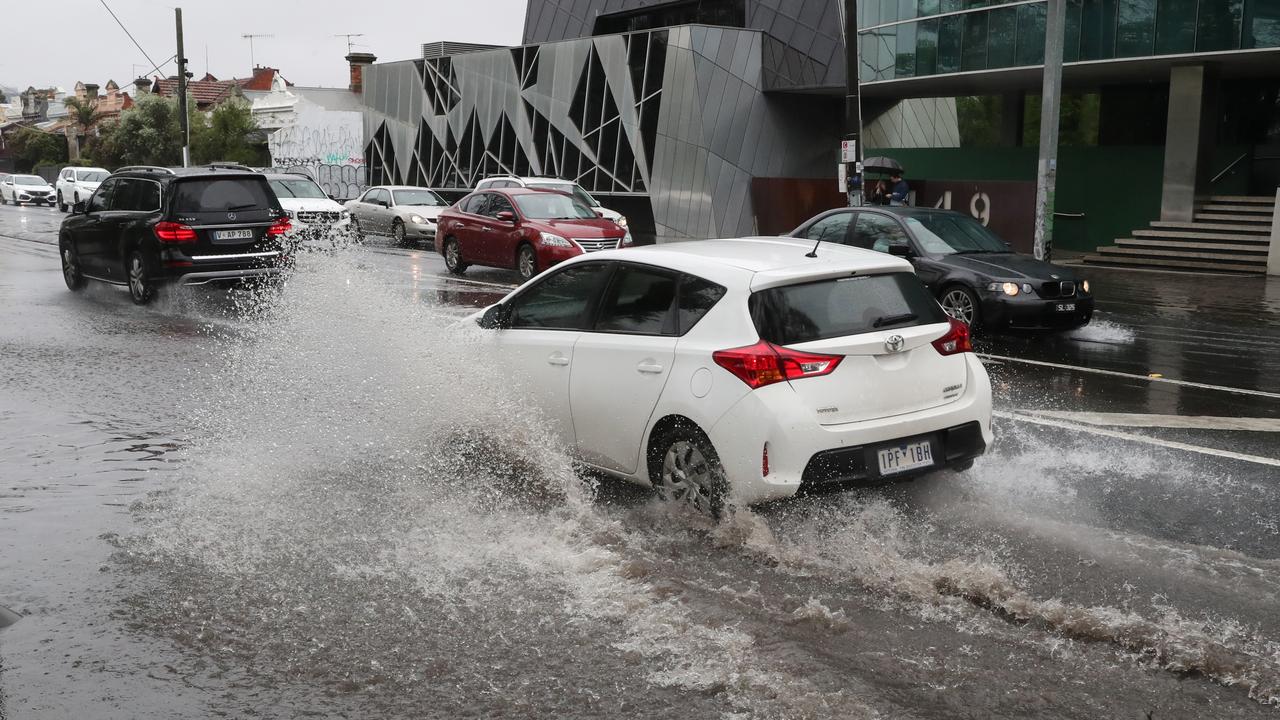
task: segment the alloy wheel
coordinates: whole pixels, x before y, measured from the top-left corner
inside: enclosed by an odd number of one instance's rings
[[[518,272],[522,279],[528,280],[534,276],[536,269],[536,258],[532,250],[526,246],[520,252],[517,267]]]
[[[678,440],[669,447],[663,458],[659,484],[657,490],[664,500],[690,506],[701,513],[711,514],[714,510],[712,495],[716,486],[715,470],[697,446],[686,440]]]
[[[455,272],[460,268],[461,263],[459,246],[456,240],[450,239],[445,242],[444,252],[446,265],[449,270]]]
[[[975,313],[975,307],[972,296],[966,290],[955,288],[946,293],[943,297],[941,304],[945,312],[952,317],[969,325],[973,324]]]
[[[145,263],[140,253],[135,253],[130,260],[128,283],[131,295],[135,302],[140,304],[145,303],[150,299],[150,288],[146,273]]]
[[[70,247],[65,245],[62,247],[62,268],[65,281],[69,289],[76,290],[83,286],[84,280],[79,271],[75,256]]]
[[[393,226],[393,235],[397,244],[404,244],[406,240],[406,233],[404,225],[400,222],[396,222]]]

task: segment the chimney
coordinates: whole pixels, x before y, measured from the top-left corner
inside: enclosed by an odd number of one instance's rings
[[[86,98],[91,101],[97,99],[99,86],[93,83],[85,83]]]
[[[135,96],[140,98],[150,92],[151,85],[151,80],[145,77],[138,77],[133,82],[135,89]]]
[[[364,68],[372,64],[377,60],[376,56],[370,53],[351,53],[345,57],[350,66],[350,84],[349,89],[355,93],[362,93],[363,83],[362,84]]]

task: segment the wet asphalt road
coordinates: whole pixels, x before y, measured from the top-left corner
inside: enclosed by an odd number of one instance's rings
[[[122,289],[97,286],[75,296],[63,287],[53,246],[59,214],[49,209],[2,207],[0,228],[0,604],[25,616],[0,634],[0,718],[323,717],[955,717],[1274,718],[1280,680],[1280,282],[1093,270],[1099,310],[1094,325],[1069,335],[981,338],[997,397],[999,444],[970,471],[889,488],[811,497],[740,513],[718,527],[671,515],[626,488],[584,485],[551,450],[453,322],[507,292],[511,274],[474,269],[459,281],[432,252],[371,245],[336,257],[308,256],[283,294],[265,298],[207,290],[173,293],[154,307],[135,309]]]

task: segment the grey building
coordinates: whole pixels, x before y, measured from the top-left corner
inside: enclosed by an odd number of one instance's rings
[[[832,0],[698,0],[691,2],[646,2],[634,0],[530,0],[525,29],[525,46],[371,65],[364,76],[366,158],[371,181],[419,184],[446,191],[463,191],[491,174],[550,175],[573,179],[631,218],[635,231],[665,239],[700,238],[776,231],[797,218],[777,217],[778,207],[798,208],[797,204],[776,203],[778,193],[794,192],[787,180],[828,177],[828,194],[835,195],[835,168],[842,121],[842,99],[832,89],[844,85],[839,3]]]

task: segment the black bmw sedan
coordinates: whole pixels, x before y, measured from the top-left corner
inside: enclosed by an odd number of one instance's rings
[[[948,313],[975,328],[999,329],[1062,330],[1084,326],[1092,318],[1094,303],[1088,282],[1071,270],[1018,252],[973,218],[953,211],[911,207],[880,207],[838,208],[810,219],[790,234],[795,237],[852,245],[906,257]]]

